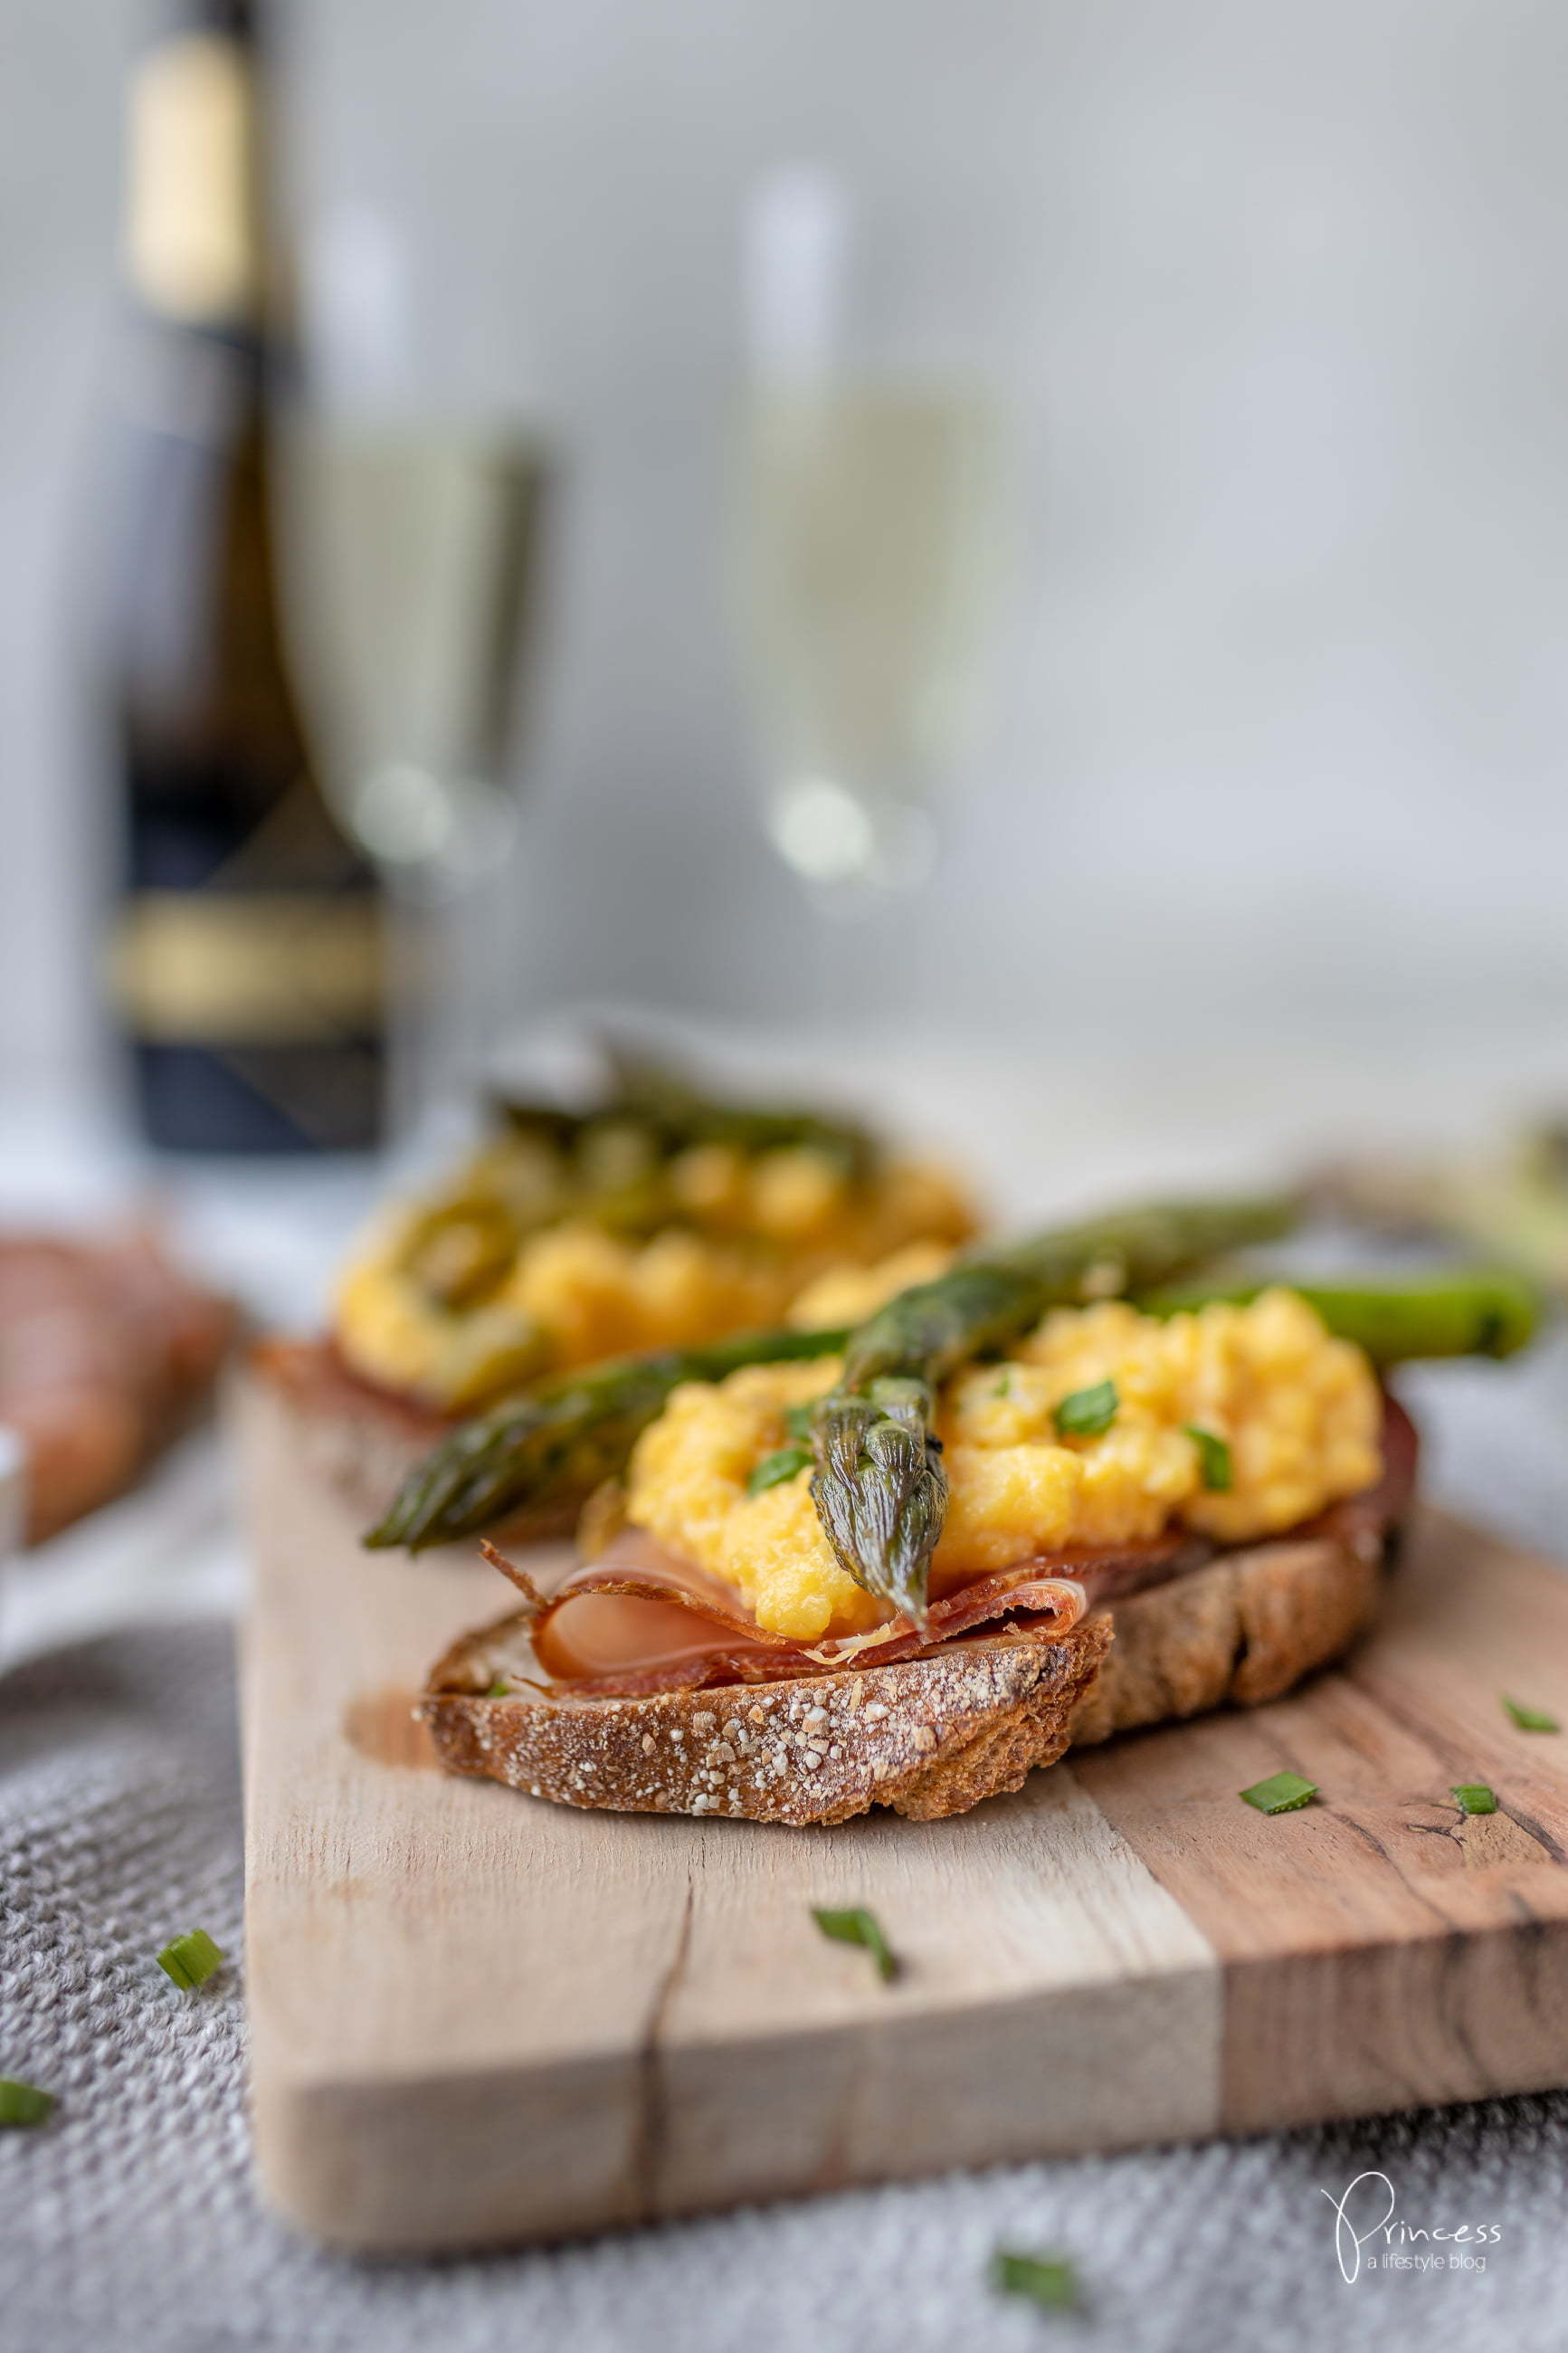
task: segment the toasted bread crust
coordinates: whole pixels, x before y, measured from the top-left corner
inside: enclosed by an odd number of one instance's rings
[[[1018,1788],[1032,1767],[1052,1761],[1067,1746],[1068,1718],[1111,1639],[1103,1613],[1054,1642],[1007,1635],[950,1646],[933,1656],[858,1672],[836,1672],[807,1680],[615,1698],[482,1697],[498,1666],[515,1660],[527,1637],[527,1611],[466,1639],[438,1666],[422,1710],[442,1759],[451,1770],[496,1778],[555,1801],[604,1810],[728,1815],[798,1826],[841,1821],[879,1803],[925,1820],[961,1811],[998,1790]]]
[[[1114,1610],[1115,1645],[1098,1678],[1076,1706],[1070,1736],[1075,1746],[1096,1743],[1130,1729],[1186,1717],[1229,1704],[1251,1706],[1273,1699],[1346,1649],[1373,1614],[1380,1584],[1381,1544],[1354,1545],[1317,1537],[1279,1540],[1226,1555],[1205,1567],[1120,1601]]]
[[[423,1461],[453,1424],[433,1409],[358,1379],[323,1341],[269,1339],[252,1350],[251,1365],[284,1402],[295,1428],[300,1460],[311,1474],[323,1480],[369,1518],[384,1512],[406,1475]],[[572,1534],[580,1506],[571,1500],[546,1511],[516,1514],[495,1531],[514,1543],[542,1541]]]
[[[1253,1704],[1273,1698],[1341,1652],[1366,1623],[1376,1603],[1382,1546],[1319,1537],[1279,1540],[1232,1554],[1098,1612],[1055,1641],[1010,1632],[952,1643],[932,1657],[805,1679],[605,1699],[487,1694],[497,1676],[532,1672],[528,1609],[464,1638],[435,1667],[422,1709],[441,1760],[453,1771],[493,1778],[553,1801],[601,1810],[721,1814],[799,1826],[839,1822],[879,1804],[917,1819],[940,1819],[1010,1788],[1075,1745],[1230,1704]]]

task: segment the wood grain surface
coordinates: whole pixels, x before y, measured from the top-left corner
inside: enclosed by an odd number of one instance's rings
[[[1086,2151],[1568,2081],[1568,1739],[1518,1732],[1500,1706],[1502,1690],[1568,1718],[1568,1576],[1450,1521],[1421,1519],[1377,1630],[1347,1666],[1282,1703],[1114,1742],[955,1820],[921,1825],[881,1814],[828,1831],[572,1811],[437,1770],[410,1710],[426,1668],[458,1630],[507,1607],[494,1572],[449,1554],[414,1563],[360,1551],[353,1517],[298,1466],[272,1401],[251,1390],[238,1408],[253,1533],[254,1589],[245,1642],[248,1982],[258,2163],[273,2204],[317,2238],[360,2251],[424,2251],[575,2232],[760,2198],[1037,2154]],[[875,1909],[903,1967],[885,1986],[863,1952],[822,1939],[809,1908],[862,1903]],[[1237,1802],[1239,1788],[1288,1763],[1321,1785],[1318,1803],[1268,1819]],[[1480,1778],[1499,1791],[1496,1816],[1461,1817],[1449,1786]]]

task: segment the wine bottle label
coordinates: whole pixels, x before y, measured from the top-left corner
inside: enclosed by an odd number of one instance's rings
[[[148,1042],[238,1045],[317,1042],[377,1031],[384,1015],[384,950],[378,906],[368,894],[180,892],[146,891],[128,901],[110,953],[110,986],[124,1025],[132,1036]]]
[[[260,291],[252,87],[247,58],[237,42],[219,34],[193,32],[161,44],[142,62],[132,79],[130,108],[126,263],[134,286],[152,309],[183,322],[245,322],[256,313]]]

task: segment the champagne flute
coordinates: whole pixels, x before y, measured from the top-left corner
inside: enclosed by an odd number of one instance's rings
[[[473,1092],[494,1038],[502,908],[486,902],[504,890],[520,815],[511,769],[533,638],[550,462],[544,445],[522,429],[364,424],[325,419],[294,437],[289,470],[296,666],[313,714],[327,790],[341,821],[375,862],[387,885],[400,942],[394,1090],[395,1125],[406,1134]]]
[[[998,569],[1003,437],[995,403],[972,367],[932,365],[929,335],[919,355],[868,322],[897,309],[852,261],[848,210],[839,182],[818,167],[795,166],[764,179],[747,211],[745,250],[750,369],[742,412],[739,597],[766,760],[764,818],[773,847],[826,904],[852,907],[923,880],[934,861],[935,836],[930,810],[971,741]]]

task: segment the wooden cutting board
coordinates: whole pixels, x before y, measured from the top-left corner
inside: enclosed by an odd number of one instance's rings
[[[1568,1739],[1516,1731],[1499,1703],[1505,1691],[1568,1722],[1568,1575],[1459,1523],[1427,1514],[1415,1526],[1379,1627],[1345,1668],[1279,1704],[1129,1738],[1034,1777],[1025,1790],[948,1822],[911,1824],[884,1814],[827,1831],[573,1811],[437,1770],[409,1713],[425,1668],[460,1630],[507,1611],[510,1588],[481,1564],[442,1554],[416,1564],[359,1551],[354,1519],[300,1471],[270,1400],[254,1390],[239,1401],[256,1569],[245,1651],[248,1978],[257,2156],[269,2200],[308,2232],[350,2250],[432,2250],[583,2232],[736,2202],[995,2160],[1095,2150],[1568,2084]],[[822,1938],[811,1905],[873,1907],[904,1968],[884,1986],[863,1952]],[[1321,1784],[1319,1802],[1270,1819],[1237,1802],[1238,1789],[1286,1766]],[[1498,1813],[1460,1816],[1451,1784],[1492,1784]]]

